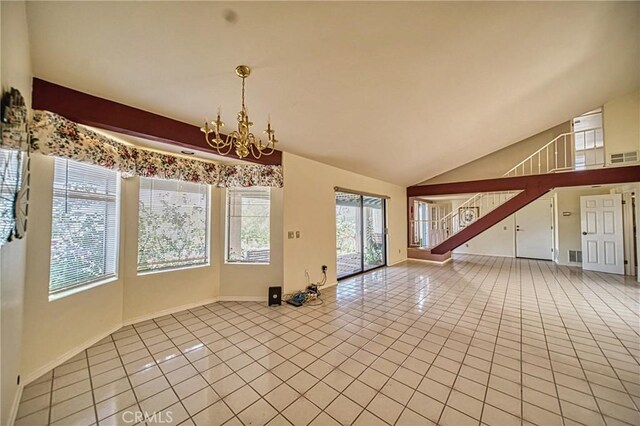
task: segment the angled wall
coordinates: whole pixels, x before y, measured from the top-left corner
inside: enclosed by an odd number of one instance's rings
[[[514,166],[535,152],[540,148],[561,134],[566,133],[571,131],[571,127],[570,122],[566,122],[559,125],[504,148],[461,166],[427,180],[419,184],[431,184],[475,180],[500,177]]]
[[[23,352],[22,332],[23,320],[23,297],[25,281],[26,249],[26,240],[22,239],[3,245],[0,249],[0,397],[0,424],[4,425],[10,422],[9,416],[14,415],[20,388],[17,384],[17,377],[21,372],[21,360]],[[25,98],[28,107],[31,103],[31,80],[32,76],[25,2],[4,2],[0,2],[1,37],[1,84],[3,92],[13,87],[17,88]]]

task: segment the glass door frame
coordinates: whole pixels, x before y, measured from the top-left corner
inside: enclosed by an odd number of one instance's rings
[[[387,197],[376,195],[345,191],[336,189],[336,194],[340,192],[354,195],[360,197],[360,245],[361,249],[360,258],[360,270],[343,276],[337,276],[338,281],[345,279],[367,272],[387,266],[388,233],[386,212],[387,213]],[[364,211],[364,197],[371,198],[377,198],[381,200],[382,219],[383,239],[382,262],[380,265],[365,269],[365,234]],[[336,267],[337,265],[337,258],[336,260]]]

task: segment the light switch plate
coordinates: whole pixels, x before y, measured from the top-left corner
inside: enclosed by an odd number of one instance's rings
[[[293,239],[294,237],[294,231],[288,231],[288,239]]]

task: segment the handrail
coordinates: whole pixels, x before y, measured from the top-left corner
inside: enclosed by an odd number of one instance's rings
[[[579,131],[562,133],[520,162],[505,173],[502,177],[534,175],[574,170],[587,167],[604,165],[604,150],[602,140],[602,127],[597,127]],[[583,149],[576,150],[576,141],[581,139]],[[580,164],[577,160],[576,151],[580,151]],[[588,141],[593,146],[587,147]]]
[[[455,208],[457,209],[450,212],[438,219],[432,220],[425,220],[415,219],[410,222],[411,239],[410,246],[427,247],[432,247],[438,244],[459,232],[466,227],[491,211],[492,211],[522,191],[493,191],[495,192],[478,193],[466,200]],[[428,225],[428,229],[418,229],[418,225]],[[471,217],[462,216],[466,213],[470,213]],[[421,241],[422,237],[429,239],[429,241]]]

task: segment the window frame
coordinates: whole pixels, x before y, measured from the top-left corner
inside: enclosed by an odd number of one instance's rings
[[[51,203],[51,229],[49,233],[49,265],[48,300],[53,301],[107,284],[117,281],[119,279],[120,259],[121,227],[121,220],[122,214],[121,210],[122,194],[122,177],[119,171],[109,170],[115,174],[115,219],[114,242],[114,272],[96,277],[70,285],[51,291],[51,263],[53,236],[53,205],[55,198],[55,172],[58,161],[62,161],[68,166],[69,162],[80,164],[84,167],[91,167],[104,169],[102,166],[90,164],[61,157],[54,157],[54,170],[53,179],[51,185],[52,194]]]
[[[212,211],[212,185],[194,182],[179,181],[154,177],[145,177],[141,176],[138,180],[138,208],[137,231],[136,270],[137,276],[142,276],[168,272],[192,269],[207,267],[211,266],[211,257]],[[139,270],[140,263],[139,263],[140,219],[140,192],[143,179],[151,180],[175,182],[189,184],[202,185],[206,187],[206,201],[205,205],[206,209],[205,222],[206,231],[205,232],[205,261],[203,262],[174,266],[169,266],[151,269]]]
[[[242,260],[235,261],[229,259],[230,226],[230,192],[236,190],[245,190],[249,188],[236,188],[230,187],[225,189],[225,197],[224,201],[225,205],[224,226],[224,263],[227,265],[242,265],[265,266],[271,265],[271,249],[272,243],[271,239],[272,233],[271,234],[272,202],[272,194],[271,187],[252,187],[255,188],[259,188],[268,192],[269,200],[269,213],[268,217],[269,233],[269,262],[253,262]]]

